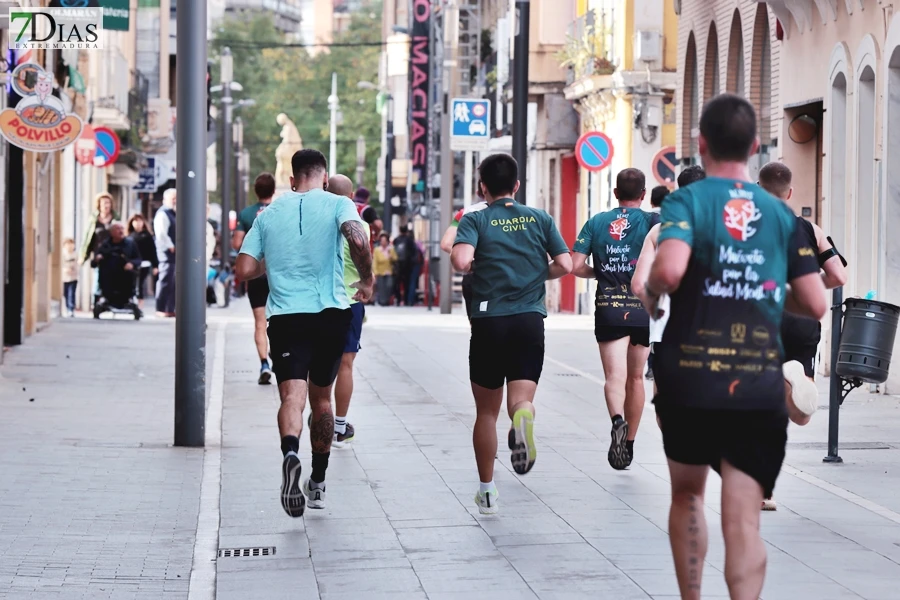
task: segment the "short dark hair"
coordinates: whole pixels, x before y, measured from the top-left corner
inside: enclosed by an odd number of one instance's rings
[[[327,161],[324,155],[319,151],[315,149],[304,149],[298,151],[292,156],[291,163],[294,178],[308,178],[320,171],[327,171]]]
[[[677,178],[677,184],[679,188],[685,187],[691,184],[706,178],[705,170],[699,165],[693,165],[687,167],[681,171]]]
[[[271,173],[263,172],[255,178],[254,187],[254,192],[258,199],[262,200],[272,198],[275,192],[276,186],[275,178]]]
[[[492,197],[496,198],[513,193],[518,179],[518,166],[516,160],[510,155],[502,153],[489,156],[482,161],[478,168],[480,180]]]
[[[634,168],[626,168],[618,173],[616,181],[617,198],[621,201],[629,201],[640,200],[642,195],[645,190],[646,180],[645,174],[641,170]]]
[[[760,185],[771,194],[781,198],[786,198],[791,188],[792,180],[792,172],[786,165],[780,162],[774,161],[768,163],[761,168],[758,175]]]
[[[715,160],[745,162],[749,159],[757,133],[757,122],[755,110],[749,101],[742,97],[734,94],[721,94],[708,101],[703,109],[700,120],[700,132],[706,141],[708,155]]]
[[[368,189],[364,187],[360,186],[355,193],[354,198],[361,202],[366,202],[370,197],[370,193]]]
[[[650,202],[652,207],[656,208],[660,207],[664,198],[671,192],[667,186],[655,186],[651,191],[651,197]]]

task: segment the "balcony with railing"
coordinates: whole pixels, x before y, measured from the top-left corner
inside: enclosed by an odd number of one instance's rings
[[[93,108],[93,119],[94,125],[106,126],[116,130],[126,130],[130,128],[129,116],[129,100],[130,68],[127,60],[117,48],[109,48],[101,51],[97,56],[99,71],[97,95]]]
[[[580,80],[594,76],[611,76],[617,69],[617,60],[615,55],[614,22],[614,8],[600,11],[591,10],[574,21],[568,28],[566,45],[559,55],[561,66],[567,69],[567,84],[571,85]]]

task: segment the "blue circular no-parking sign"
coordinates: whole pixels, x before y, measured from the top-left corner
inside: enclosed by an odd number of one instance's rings
[[[603,133],[594,131],[583,134],[576,143],[575,150],[576,159],[583,169],[595,172],[600,171],[609,166],[612,162],[614,154],[614,148],[611,139]]]
[[[106,127],[95,127],[94,130],[96,141],[96,150],[94,166],[99,167],[105,167],[114,163],[117,159],[120,152],[120,140],[117,134],[113,130]]]

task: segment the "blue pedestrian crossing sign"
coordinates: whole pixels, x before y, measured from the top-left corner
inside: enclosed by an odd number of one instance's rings
[[[454,98],[451,102],[451,134],[450,143],[452,151],[482,151],[487,149],[490,138],[490,101],[484,99]]]

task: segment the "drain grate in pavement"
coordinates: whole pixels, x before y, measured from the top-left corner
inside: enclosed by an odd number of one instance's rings
[[[579,377],[580,375],[576,373],[556,373],[557,376],[566,377]]]
[[[849,442],[849,443],[839,443],[839,450],[879,450],[892,449],[892,446],[881,442]],[[795,449],[812,450],[818,450],[827,451],[827,443],[797,442],[788,442],[788,446]]]
[[[230,370],[226,372],[229,374],[236,375],[252,374],[256,372],[255,371],[249,370]]]
[[[233,557],[251,557],[274,556],[276,552],[276,547],[252,547],[250,548],[231,548],[219,549],[218,555],[220,558]]]

